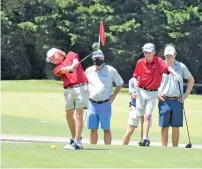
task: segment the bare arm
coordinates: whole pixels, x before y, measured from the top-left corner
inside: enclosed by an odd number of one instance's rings
[[[113,93],[113,95],[117,96],[117,95],[120,91],[123,85],[119,85],[119,87],[118,85]]]
[[[78,59],[74,59],[72,65],[63,67],[64,68],[61,68],[60,72],[61,74],[65,74],[67,72],[73,72],[75,67],[76,67],[79,63]]]
[[[188,97],[192,90],[194,83],[195,80],[194,80],[193,76],[191,76],[187,79],[188,81],[186,91],[183,96],[182,101],[183,101]]]
[[[138,82],[136,78],[134,78],[134,88],[137,89],[138,87]]]
[[[124,84],[117,86],[111,97],[110,97],[108,102],[112,103],[115,99],[117,95],[120,91],[123,85]]]
[[[73,69],[77,67],[79,63],[78,59],[74,59],[72,65],[71,64],[72,68]]]

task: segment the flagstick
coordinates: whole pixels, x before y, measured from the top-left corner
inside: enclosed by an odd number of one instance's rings
[[[99,43],[99,50],[100,48],[100,43],[101,39],[99,35],[98,45]]]

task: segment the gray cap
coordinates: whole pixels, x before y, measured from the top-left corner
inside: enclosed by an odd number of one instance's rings
[[[104,55],[102,51],[100,50],[96,50],[98,51],[94,51],[92,57],[92,58],[103,57],[104,59]]]
[[[146,43],[142,48],[143,52],[150,52],[155,51],[155,47],[154,44],[150,43]]]

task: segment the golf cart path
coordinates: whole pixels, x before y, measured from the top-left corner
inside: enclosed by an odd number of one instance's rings
[[[70,140],[69,139],[68,137],[48,136],[40,136],[28,135],[24,135],[6,134],[1,134],[1,142],[28,142],[45,143],[66,143]],[[122,145],[122,140],[112,140],[112,145]],[[151,142],[150,146],[161,146],[161,143],[159,142]],[[195,144],[191,146],[193,147],[191,148],[198,148],[202,149],[202,145],[196,144]],[[82,143],[89,143],[89,139],[85,138],[83,138],[82,141]],[[131,141],[129,145],[133,145],[138,146],[138,142],[132,141]],[[104,141],[99,139],[98,144],[104,144]],[[185,144],[179,144],[179,147],[184,147],[187,145]],[[170,143],[168,146],[172,146]]]

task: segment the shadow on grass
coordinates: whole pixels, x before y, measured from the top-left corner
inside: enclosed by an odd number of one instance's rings
[[[108,150],[112,150],[110,149],[98,148],[85,148],[81,150],[102,150],[100,151]]]

